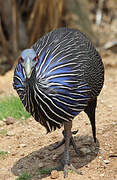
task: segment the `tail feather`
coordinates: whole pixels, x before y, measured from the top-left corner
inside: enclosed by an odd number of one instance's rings
[[[90,120],[92,128],[93,138],[94,138],[94,142],[96,142],[96,127],[95,123],[96,125],[95,120],[95,111],[97,104],[97,98],[93,99],[93,100],[88,102],[88,105],[84,111],[88,116]]]

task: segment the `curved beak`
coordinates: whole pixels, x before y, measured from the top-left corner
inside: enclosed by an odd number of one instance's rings
[[[31,77],[32,69],[32,65],[31,61],[29,57],[26,57],[28,58],[24,61],[23,66],[25,70],[26,75],[28,79]]]

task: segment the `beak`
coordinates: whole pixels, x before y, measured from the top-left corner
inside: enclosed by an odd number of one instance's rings
[[[27,59],[25,61],[24,67],[26,75],[28,79],[31,77],[32,69],[32,65],[31,61],[29,57],[27,57]]]

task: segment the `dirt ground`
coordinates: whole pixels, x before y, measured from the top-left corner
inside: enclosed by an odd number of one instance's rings
[[[83,172],[83,175],[78,175],[70,171],[67,180],[105,180],[117,180],[117,55],[106,53],[102,54],[105,67],[105,83],[102,91],[98,99],[98,104],[96,114],[97,138],[97,144],[95,145],[93,141],[90,123],[85,113],[83,112],[74,119],[73,124],[73,130],[79,129],[78,134],[74,138],[80,152],[82,152],[82,156],[77,156],[72,148],[70,148],[71,162],[75,167]],[[13,132],[9,135],[0,135],[0,151],[7,151],[10,153],[4,158],[0,159],[0,180],[15,180],[21,173],[26,172],[32,174],[32,180],[37,180],[41,179],[46,180],[50,180],[52,175],[40,175],[40,170],[55,167],[63,153],[64,145],[56,150],[51,151],[52,145],[61,140],[62,136],[62,129],[56,131],[46,135],[45,129],[31,117],[26,121],[15,121],[15,124],[7,125],[4,123],[0,125],[0,128]],[[0,96],[15,94],[14,90],[12,88],[12,82],[13,70],[4,76],[0,78]],[[58,180],[63,180],[63,171],[58,171]]]

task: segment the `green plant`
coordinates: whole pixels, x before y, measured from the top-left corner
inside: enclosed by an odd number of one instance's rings
[[[32,175],[25,172],[17,178],[15,179],[18,180],[31,180]]]
[[[4,120],[2,119],[7,118],[11,116],[12,117],[16,119],[26,119],[30,117],[30,115],[25,109],[23,105],[19,99],[20,98],[18,98],[14,96],[10,96],[12,97],[8,97],[4,99],[0,100],[0,120]]]
[[[8,154],[8,152],[6,151],[0,151],[0,158],[5,158]]]
[[[7,135],[7,130],[6,129],[2,129],[1,131],[0,129],[0,135]]]
[[[47,174],[47,175],[51,173],[51,171],[57,169],[54,167],[50,168],[44,168],[40,170],[40,175],[44,175]]]

